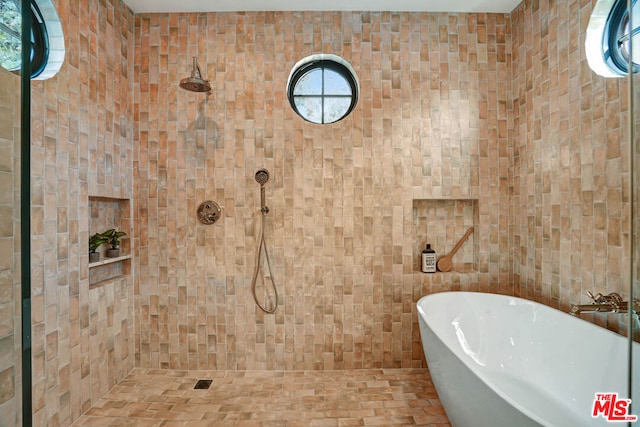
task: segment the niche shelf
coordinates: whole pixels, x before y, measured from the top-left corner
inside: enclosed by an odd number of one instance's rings
[[[118,263],[126,260],[131,259],[131,254],[121,256],[112,258],[106,258],[102,259],[99,261],[91,263],[89,263],[89,268],[94,268],[114,263]]]
[[[471,198],[450,199],[436,198],[413,199],[413,235],[417,237],[414,246],[414,271],[421,273],[421,253],[424,249],[426,243],[430,243],[432,248],[436,251],[437,259],[448,254],[459,240],[470,227],[474,227],[474,231],[453,258],[453,266],[451,271],[426,274],[426,276],[455,274],[456,275],[474,275],[480,270],[479,265],[479,200]]]
[[[94,287],[105,284],[115,279],[131,275],[131,246],[130,242],[131,228],[131,204],[129,199],[94,196],[89,196],[89,236],[112,228],[128,233],[121,238],[120,257],[109,258],[105,257],[106,244],[99,248],[101,255],[100,260],[89,264],[89,287]]]

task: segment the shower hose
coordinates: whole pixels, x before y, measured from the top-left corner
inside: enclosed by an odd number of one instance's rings
[[[268,210],[263,205],[261,219],[261,227],[260,240],[258,246],[255,268],[252,283],[252,291],[254,299],[259,308],[266,313],[274,313],[278,305],[278,295],[276,286],[274,280],[269,257],[265,240],[265,221]],[[263,250],[265,255],[268,271],[268,278],[271,283],[271,288],[272,286],[274,297],[274,302],[271,304],[272,308],[267,308],[267,306],[262,304],[257,297],[256,284],[260,268],[261,261],[261,257]]]

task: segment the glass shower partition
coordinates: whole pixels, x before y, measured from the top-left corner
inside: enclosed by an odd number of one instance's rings
[[[21,335],[20,361],[21,379],[19,390],[22,397],[17,412],[22,414],[22,426],[27,427],[32,427],[32,389],[31,312],[31,222],[30,218],[31,200],[31,83],[32,69],[31,65],[33,36],[31,31],[33,15],[31,11],[32,5],[31,0],[21,0],[22,45],[21,56],[22,56],[20,78],[20,148],[16,155],[20,169],[17,187],[19,191],[14,206],[19,204],[15,222],[19,224],[19,241],[15,238],[17,254],[15,270],[20,272],[19,289],[16,294],[20,299],[19,310],[21,314],[19,318]]]
[[[21,407],[22,397],[20,392],[21,386],[21,303],[20,234],[20,141],[21,137],[20,126],[21,121],[20,96],[20,76],[12,73],[0,67],[0,248],[0,317],[2,321],[0,325],[0,416],[3,421],[16,420],[9,425],[22,425]]]
[[[640,285],[638,281],[640,261],[640,2],[636,0],[627,0],[628,21],[626,24],[629,37],[622,47],[629,54],[626,58],[628,71],[627,75],[629,90],[628,94],[629,104],[628,135],[630,182],[631,206],[630,219],[630,247],[629,290],[628,288],[630,306],[637,310],[634,300],[640,299]],[[628,395],[632,399],[631,414],[640,414],[640,356],[637,351],[638,347],[634,342],[640,342],[640,321],[637,317],[640,313],[631,311],[628,317]],[[628,422],[629,427],[637,423]]]
[[[0,67],[0,248],[0,317],[2,321],[0,325],[0,416],[3,421],[16,420],[10,425],[21,425],[21,360],[21,277],[20,240],[20,164],[21,116],[20,99],[21,89],[20,76]]]
[[[629,33],[631,37],[628,47],[629,113],[629,144],[631,203],[631,246],[630,250],[631,258],[631,267],[629,271],[629,299],[630,303],[636,299],[640,300],[640,285],[638,281],[640,260],[640,2],[636,0],[627,0],[627,6],[629,13]],[[629,366],[628,371],[629,395],[632,400],[632,411],[635,415],[640,413],[640,356],[634,342],[640,342],[640,321],[638,317],[639,313],[628,315],[628,330]]]
[[[0,12],[3,16],[3,46],[0,52],[5,66],[8,54],[19,66],[20,62],[27,65],[12,72],[0,66],[0,320],[0,425],[31,426],[31,389],[30,318],[29,223],[29,195],[30,97],[30,49],[20,49],[19,46],[30,46],[30,0],[0,1]],[[20,28],[28,30],[18,33]],[[11,26],[5,25],[9,19]],[[21,220],[24,213],[26,221]]]

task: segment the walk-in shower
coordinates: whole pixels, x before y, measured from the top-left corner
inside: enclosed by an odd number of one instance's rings
[[[269,179],[269,170],[262,168],[257,171],[255,175],[255,180],[260,184],[261,200],[261,228],[257,251],[255,266],[252,282],[252,293],[255,301],[259,308],[267,313],[274,313],[278,305],[278,296],[265,240],[265,228],[266,216],[269,211],[265,201],[265,185]],[[257,285],[257,281],[262,259],[263,251],[266,259],[266,264],[268,271],[264,281],[264,290],[265,302],[261,303],[258,297]],[[266,299],[271,302],[267,305]]]

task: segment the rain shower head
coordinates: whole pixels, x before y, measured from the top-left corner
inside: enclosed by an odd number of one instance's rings
[[[262,186],[264,186],[269,179],[269,172],[267,169],[263,168],[257,171],[255,175],[255,180]]]
[[[180,87],[186,90],[193,92],[211,92],[211,87],[209,81],[202,78],[201,71],[198,65],[197,61],[197,57],[193,57],[193,67],[191,77],[185,78],[180,81]]]

